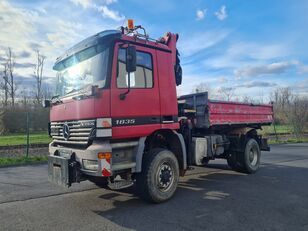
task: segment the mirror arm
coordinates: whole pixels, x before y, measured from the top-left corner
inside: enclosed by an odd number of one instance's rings
[[[130,72],[128,72],[128,88],[126,92],[120,94],[120,100],[124,100],[125,99],[127,94],[130,92]]]

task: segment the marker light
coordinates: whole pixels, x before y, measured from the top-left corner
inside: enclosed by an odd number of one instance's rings
[[[100,152],[96,155],[98,155],[98,159],[111,159],[112,155],[111,152]]]
[[[133,19],[128,19],[128,29],[134,29],[134,23]]]

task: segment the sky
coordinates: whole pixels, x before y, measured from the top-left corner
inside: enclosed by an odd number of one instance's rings
[[[239,99],[246,96],[256,99],[268,100],[269,96],[276,88],[289,87],[297,94],[308,96],[308,44],[307,40],[308,30],[308,1],[304,0],[293,1],[289,0],[256,1],[240,0],[170,0],[166,1],[156,0],[64,0],[60,1],[48,0],[30,0],[26,1],[16,0],[0,0],[0,64],[4,62],[5,54],[7,47],[11,47],[15,56],[15,73],[21,85],[25,88],[33,83],[34,64],[36,59],[35,52],[37,50],[46,57],[44,72],[45,81],[49,82],[53,80],[56,74],[52,69],[53,63],[64,51],[83,39],[106,29],[115,29],[125,24],[128,18],[134,19],[136,25],[141,25],[145,27],[151,38],[159,38],[169,31],[180,35],[178,44],[183,72],[183,83],[178,89],[178,95],[190,93],[200,84],[209,87],[213,97],[220,98],[222,89],[232,89],[234,98]]]

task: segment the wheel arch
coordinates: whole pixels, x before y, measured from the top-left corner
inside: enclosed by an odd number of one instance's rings
[[[175,131],[170,129],[161,129],[154,132],[150,135],[146,137],[142,137],[139,139],[139,143],[137,147],[136,154],[136,171],[137,173],[142,171],[142,164],[143,156],[147,154],[150,149],[157,148],[165,148],[171,151],[176,157],[178,161],[180,170],[180,175],[183,176],[187,167],[187,161],[186,163],[187,157],[186,148],[183,136]]]

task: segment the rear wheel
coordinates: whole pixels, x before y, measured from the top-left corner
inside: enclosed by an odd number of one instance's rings
[[[144,157],[142,169],[142,173],[139,173],[136,177],[137,190],[140,197],[148,201],[156,203],[164,202],[172,197],[176,190],[179,178],[179,167],[178,162],[175,156],[171,151],[164,149],[154,149],[147,153]]]
[[[243,168],[243,171],[247,173],[255,173],[258,169],[260,165],[261,152],[260,149],[259,145],[255,139],[252,138],[247,141],[245,148],[244,153],[241,153],[240,163]]]
[[[237,153],[233,153],[231,154],[227,157],[227,161],[228,165],[232,170],[237,171],[241,171],[241,168],[240,164],[237,159]]]

